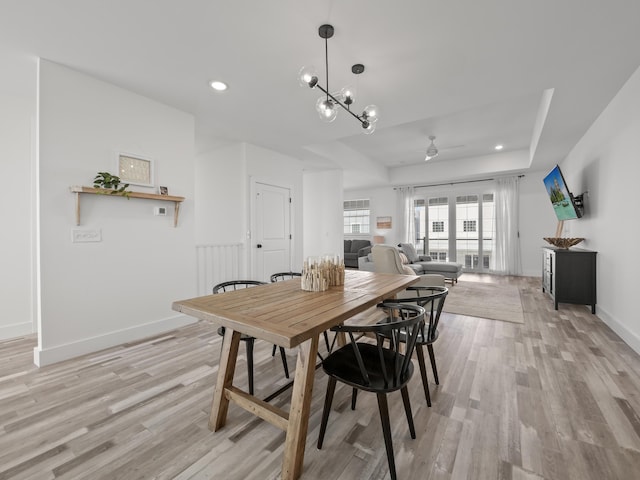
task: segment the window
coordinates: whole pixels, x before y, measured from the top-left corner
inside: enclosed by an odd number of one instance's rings
[[[445,251],[439,251],[441,252],[435,251],[430,251],[429,255],[433,261],[447,261],[447,252]]]
[[[369,199],[362,199],[360,200],[352,200],[344,201],[343,205],[344,233],[347,234],[366,234],[370,233],[370,214]]]
[[[474,193],[461,192],[462,194],[450,197],[438,196],[429,197],[428,194],[415,200],[415,216],[417,237],[416,243],[436,261],[456,261],[463,264],[466,270],[482,272],[494,268],[495,246],[495,214],[494,193],[485,191]]]
[[[446,260],[449,255],[449,233],[448,228],[449,216],[448,197],[433,197],[428,199],[427,220],[431,223],[431,228],[427,240],[427,247],[431,257],[435,260]]]

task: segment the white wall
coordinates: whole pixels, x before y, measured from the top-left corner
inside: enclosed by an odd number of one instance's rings
[[[33,172],[35,168],[35,153],[36,81],[36,62],[4,51],[0,47],[0,63],[3,67],[3,72],[0,76],[0,160],[4,179],[0,191],[0,202],[3,206],[3,225],[0,237],[0,303],[4,306],[0,317],[0,340],[36,332],[35,299],[35,290],[34,233],[35,212]]]
[[[564,236],[583,237],[587,240],[579,246],[597,251],[597,314],[631,346],[640,353],[640,319],[637,313],[637,277],[640,265],[639,257],[635,253],[635,242],[640,236],[640,225],[638,221],[638,179],[640,175],[640,68],[632,76],[584,136],[560,165],[569,189],[575,195],[588,191],[585,197],[585,217],[565,223]]]
[[[529,171],[520,181],[520,220],[519,224],[522,267],[522,275],[541,277],[542,265],[542,247],[549,245],[542,238],[547,237],[554,237],[557,224],[557,220],[543,183],[543,179],[549,172],[539,172]]]
[[[303,176],[303,190],[304,194],[303,201],[304,208],[303,219],[303,258],[327,254],[334,254],[343,255],[343,174],[341,169],[319,172],[305,172]]]
[[[366,235],[344,235],[348,238],[363,238],[373,241],[373,236],[377,235],[381,235],[385,237],[385,243],[390,244],[398,244],[401,240],[399,230],[399,212],[396,191],[391,187],[374,187],[376,188],[356,189],[346,190],[344,193],[344,200],[370,199],[370,234]],[[376,220],[378,216],[392,217],[392,229],[385,229],[381,230],[376,228]]]
[[[197,156],[196,169],[196,238],[198,244],[209,244],[213,245],[239,243],[243,245],[245,257],[240,268],[244,276],[252,278],[251,269],[254,251],[248,236],[252,228],[251,213],[252,205],[250,195],[252,183],[259,182],[291,188],[292,198],[292,270],[300,270],[302,265],[303,220],[302,189],[302,163],[295,159],[255,145],[244,143],[236,143],[213,150]]]
[[[244,143],[235,143],[197,156],[195,185],[196,193],[195,212],[196,244],[233,244],[246,242],[247,220],[246,200],[247,196],[247,178]]]
[[[172,301],[195,296],[194,171],[194,121],[192,116],[46,60],[41,60],[39,75],[39,219],[41,311],[39,322],[39,344],[35,352],[35,363],[42,365],[153,334],[194,321],[171,310]],[[168,206],[165,202],[94,195],[82,195],[82,227],[75,227],[74,195],[69,192],[70,185],[91,185],[96,172],[105,170],[115,172],[117,152],[136,153],[154,160],[156,185],[167,185],[171,194],[187,197],[181,208],[178,228],[173,228],[173,208],[166,217],[153,215],[153,206]],[[76,228],[101,230],[102,241],[97,243],[71,243],[71,231]],[[136,191],[151,191],[155,190],[132,186]]]
[[[291,228],[293,238],[291,255],[292,259],[291,269],[295,271],[300,271],[302,267],[303,221],[303,214],[304,208],[302,204],[303,200],[302,188],[303,182],[303,173],[302,162],[291,157],[251,144],[245,144],[247,164],[247,173],[250,184],[257,182],[290,188],[292,197]],[[255,250],[251,245],[248,249],[249,266],[253,264],[253,254]],[[247,216],[250,215],[251,202],[247,203]]]
[[[503,177],[529,168],[530,164],[528,149],[490,154],[483,156],[456,160],[455,169],[459,176],[458,180],[468,180],[486,178],[486,170],[497,172]],[[444,158],[429,162],[390,169],[390,183],[394,185],[413,185],[446,183],[451,180],[451,166]]]

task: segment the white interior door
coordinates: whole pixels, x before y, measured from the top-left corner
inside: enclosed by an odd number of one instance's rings
[[[254,216],[255,228],[252,243],[254,251],[254,271],[256,279],[267,281],[273,273],[291,270],[291,210],[290,189],[283,187],[260,183],[255,183]]]

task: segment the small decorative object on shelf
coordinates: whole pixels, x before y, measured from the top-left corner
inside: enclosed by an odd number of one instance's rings
[[[545,241],[558,248],[567,249],[578,244],[584,240],[584,238],[572,238],[550,237],[544,237]]]
[[[122,184],[120,178],[107,172],[98,172],[94,179],[93,184],[94,188],[101,190],[95,193],[103,194],[120,195],[129,198],[130,192],[126,191],[130,184],[126,183]]]
[[[301,288],[306,291],[325,291],[331,286],[344,285],[344,279],[345,269],[343,261],[337,256],[328,255],[321,257],[310,257],[304,262],[302,271],[301,284]]]
[[[164,186],[159,186],[159,192],[157,192],[161,195],[168,195],[168,187]]]

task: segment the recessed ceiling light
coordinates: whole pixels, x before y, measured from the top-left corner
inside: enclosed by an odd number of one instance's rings
[[[496,151],[497,149],[498,151],[503,149],[505,147],[501,144],[499,144],[494,147]]]
[[[224,91],[228,88],[227,84],[221,81],[214,80],[210,82],[211,89],[212,88],[217,91]]]

